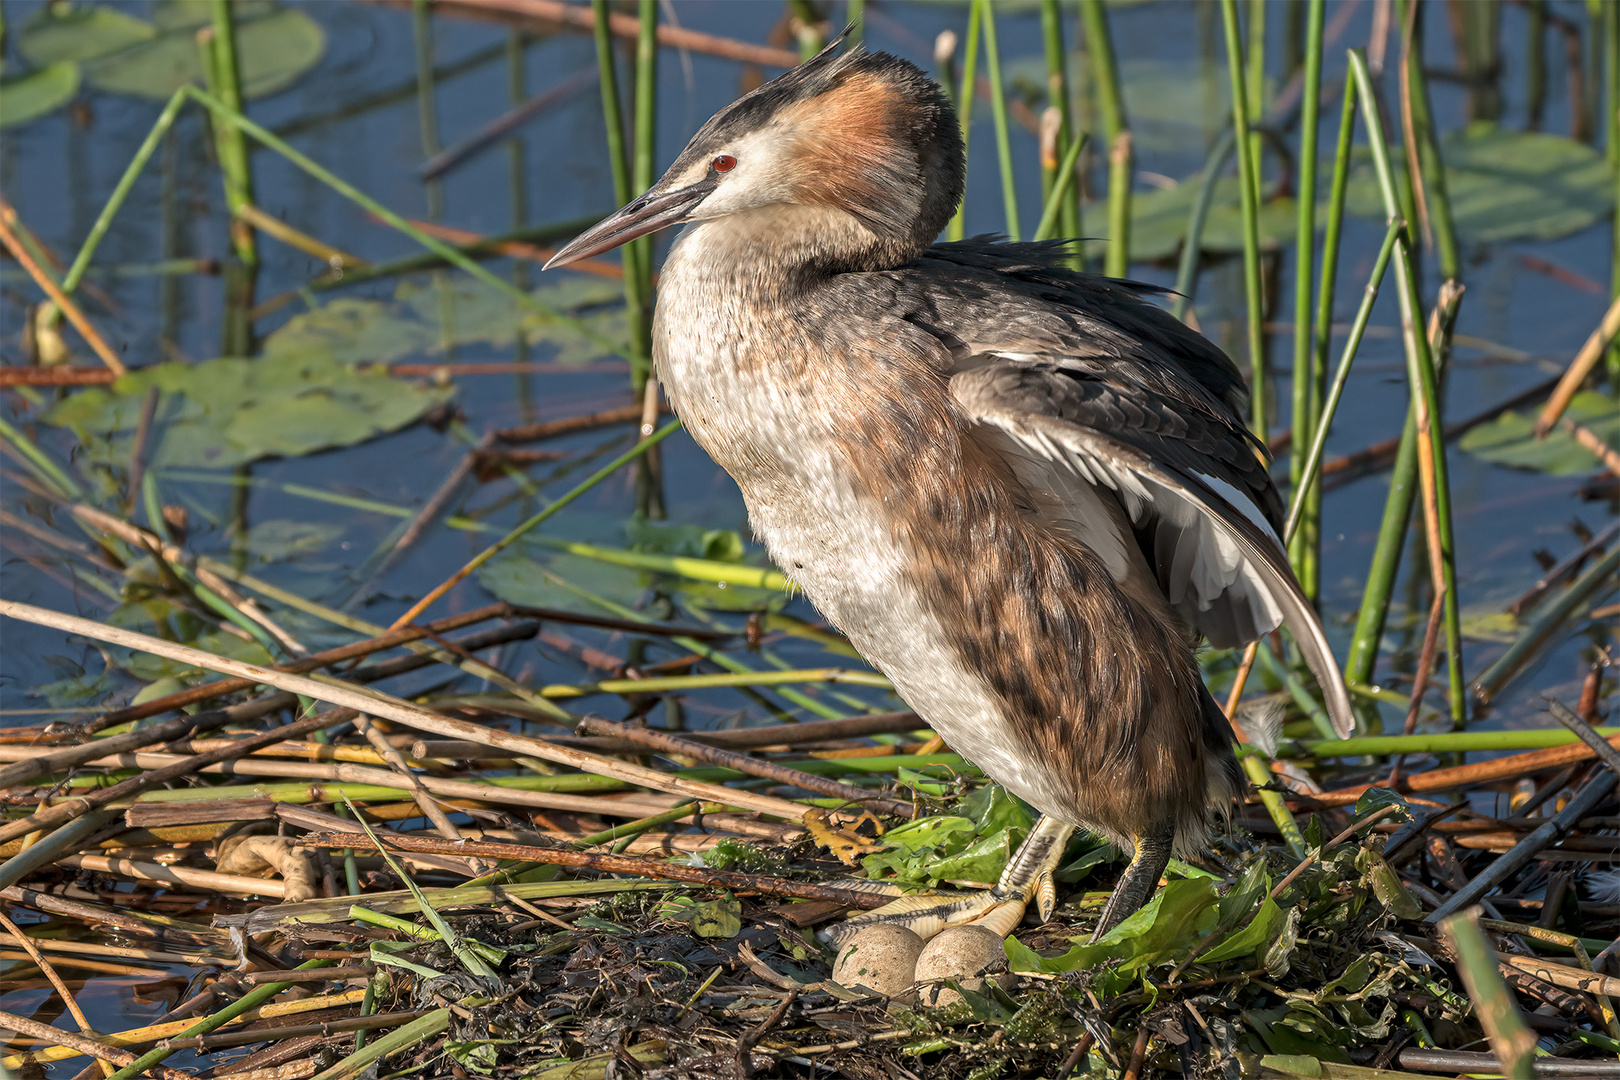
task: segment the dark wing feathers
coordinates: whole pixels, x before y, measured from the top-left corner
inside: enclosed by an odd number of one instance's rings
[[[1167,600],[1218,647],[1236,647],[1286,622],[1323,689],[1335,727],[1343,737],[1355,728],[1345,688],[1318,619],[1298,587],[1279,539],[1284,511],[1259,445],[1240,420],[1248,399],[1241,376],[1225,353],[1141,297],[1153,288],[1074,273],[1056,265],[1063,245],[999,244],[981,240],[937,246],[897,272],[864,275],[868,303],[877,300],[932,336],[946,351],[951,391],[963,410],[995,433],[988,441],[1017,455],[1016,472],[1049,499],[1069,500],[1082,483],[1119,500]]]

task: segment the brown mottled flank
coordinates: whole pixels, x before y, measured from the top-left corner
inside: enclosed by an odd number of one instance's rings
[[[1047,809],[1065,820],[1081,822],[1126,844],[1153,824],[1175,822],[1179,851],[1189,855],[1205,842],[1211,806],[1225,806],[1237,791],[1224,716],[1208,716],[1191,634],[1160,601],[1154,606],[1129,597],[1086,546],[1041,521],[1035,500],[969,419],[951,404],[944,374],[922,363],[894,364],[882,379],[853,356],[847,389],[835,406],[855,435],[848,463],[862,497],[883,504],[898,546],[911,556],[909,576],[947,633],[962,666],[983,678],[1001,701],[1010,734],[1024,745],[1020,757],[1049,763],[1049,772],[1070,778],[1061,791],[1069,805]]]

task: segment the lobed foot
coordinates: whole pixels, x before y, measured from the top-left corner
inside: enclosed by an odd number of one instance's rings
[[[1056,896],[1053,876],[1074,826],[1043,816],[1015,854],[995,887],[972,895],[936,892],[905,895],[880,908],[854,917],[820,932],[821,939],[839,946],[865,928],[877,925],[902,926],[926,940],[950,927],[980,926],[1005,939],[1022,920],[1030,902],[1035,902],[1042,920],[1049,918],[1055,909]]]

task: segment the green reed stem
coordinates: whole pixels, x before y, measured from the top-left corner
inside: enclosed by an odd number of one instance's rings
[[[174,1041],[199,1037],[212,1031],[265,1002],[294,984],[289,982],[273,982],[259,986],[225,1007],[192,1025],[173,1040],[168,1040],[139,1056],[136,1060],[114,1072],[107,1080],[132,1080],[149,1068],[165,1060],[179,1050]],[[328,966],[333,962],[327,959],[314,959],[298,965],[294,970],[306,970]]]
[[[1174,293],[1170,309],[1175,318],[1184,322],[1193,302],[1201,256],[1202,237],[1221,173],[1234,152],[1235,144],[1233,132],[1229,127],[1220,135],[1210,153],[1199,179],[1199,187],[1191,209],[1179,259]]]
[[[1443,587],[1452,718],[1460,725],[1466,714],[1461,649],[1460,608],[1457,592],[1455,553],[1443,420],[1439,399],[1438,376],[1426,332],[1422,302],[1417,291],[1417,266],[1411,244],[1398,239],[1396,266],[1409,377],[1413,399],[1414,441],[1417,437],[1416,418],[1420,407],[1426,414],[1432,461],[1433,498]],[[1350,55],[1350,72],[1356,82],[1374,166],[1387,212],[1392,219],[1398,216],[1398,199],[1387,147],[1364,58],[1353,50]]]
[[[659,51],[656,35],[658,20],[658,0],[641,0],[636,59],[634,150],[631,175],[631,194],[647,190],[653,185],[656,145],[656,113]],[[632,359],[632,388],[639,393],[651,373],[652,273],[652,236],[631,242],[638,247],[635,267],[637,308],[632,317],[632,336],[636,354]]]
[[[976,1],[970,8],[969,20],[964,49],[960,89],[957,96],[957,107],[965,160],[968,150],[976,91],[976,72],[981,32],[982,8]],[[961,241],[965,233],[966,200],[964,200],[947,228],[947,240]]]
[[[1436,251],[1442,276],[1450,281],[1460,279],[1461,267],[1457,237],[1450,207],[1445,170],[1432,120],[1428,90],[1422,62],[1422,7],[1416,11],[1418,19],[1410,52],[1406,59],[1405,71],[1412,123],[1411,144],[1417,146],[1429,220],[1435,236]],[[1398,0],[1396,10],[1403,26],[1405,22],[1407,0]],[[1414,189],[1420,178],[1409,160],[1407,166]]]
[[[1323,397],[1331,341],[1338,268],[1352,158],[1352,147],[1355,125],[1355,94],[1345,91],[1322,245],[1311,363],[1313,413],[1312,422],[1318,439],[1325,439],[1326,429],[1323,417],[1332,417],[1331,409],[1324,414]],[[1292,474],[1293,462],[1298,460],[1296,443],[1295,455],[1291,463],[1292,499],[1301,506],[1307,523],[1290,548],[1290,557],[1306,596],[1315,602],[1320,594],[1320,527],[1323,499],[1321,484],[1307,478],[1312,470],[1302,467],[1298,474]]]
[[[1130,221],[1134,155],[1132,138],[1127,122],[1121,85],[1103,0],[1080,0],[1080,11],[1095,90],[1101,111],[1109,158],[1108,216],[1109,240],[1105,254],[1104,271],[1108,276],[1123,277],[1127,275],[1130,262]]]
[[[71,295],[81,280],[96,249],[104,237],[113,219],[121,208],[138,176],[173,124],[188,95],[183,87],[170,98],[118,181],[61,283],[64,294]]]
[[[636,186],[631,171],[629,152],[625,144],[623,114],[606,0],[591,0],[595,17],[593,29],[606,141],[616,204],[627,204],[641,188]],[[638,240],[622,247],[623,284],[630,336],[637,352],[645,356],[651,329],[644,324],[647,304],[641,290],[644,278],[640,261],[649,248]],[[639,386],[638,370],[632,362],[632,384]]]
[[[1501,1075],[1511,1080],[1531,1080],[1536,1075],[1534,1065],[1537,1038],[1528,1026],[1514,996],[1498,971],[1499,963],[1495,949],[1480,927],[1477,909],[1470,909],[1444,920],[1441,936],[1451,945],[1462,980],[1497,1057]]]
[[[212,34],[206,52],[211,54],[212,64],[205,64],[205,70],[213,73],[212,85],[217,95],[226,107],[239,114],[244,112],[234,18],[229,0],[211,0]],[[254,196],[248,150],[245,139],[239,130],[216,123],[215,138],[228,209],[233,215],[242,207],[254,203]],[[254,231],[250,225],[233,218],[231,232],[237,256],[247,266],[257,265],[258,257]]]
[[[1303,523],[1309,520],[1308,492],[1317,489],[1326,440],[1345,388],[1353,359],[1357,353],[1397,240],[1405,228],[1405,222],[1397,220],[1391,223],[1381,246],[1348,335],[1340,363],[1312,431],[1308,452],[1294,456],[1300,462],[1299,477],[1283,532],[1285,543],[1296,539]]]
[[[1305,447],[1320,421],[1325,365],[1319,367],[1313,344],[1311,316],[1316,221],[1317,159],[1325,0],[1307,0],[1302,110],[1298,161],[1292,395],[1292,438],[1290,458],[1290,486],[1294,505],[1302,510],[1300,529],[1290,543],[1290,559],[1307,597],[1314,602],[1318,592],[1320,540],[1320,508],[1311,506],[1303,486]]]
[[[1265,379],[1265,337],[1258,223],[1258,163],[1250,133],[1243,52],[1235,0],[1221,0],[1221,10],[1226,41],[1233,106],[1233,123],[1238,159],[1244,250],[1243,254],[1251,373],[1251,427],[1262,441],[1266,438],[1268,414]]]
[[[850,39],[855,44],[861,44],[864,40],[865,0],[849,0],[846,13],[847,22],[850,29]]]
[[[1299,749],[1317,759],[1426,753],[1431,754],[1494,751],[1520,751],[1552,748],[1572,744],[1580,740],[1566,729],[1548,729],[1497,731],[1471,731],[1389,736],[1354,737],[1347,739],[1300,740]],[[1620,727],[1602,727],[1594,729],[1606,740],[1620,733]]]
[[[1248,0],[1246,60],[1244,68],[1249,119],[1251,128],[1249,151],[1256,164],[1260,161],[1263,150],[1258,130],[1265,113],[1266,17],[1269,0]],[[1261,194],[1261,171],[1256,167],[1253,177],[1257,204]]]
[[[40,480],[66,498],[82,500],[84,496],[83,490],[73,478],[20,429],[15,427],[0,415],[0,438],[11,445]]]
[[[1077,141],[1067,78],[1067,55],[1064,42],[1062,13],[1059,0],[1041,0],[1040,12],[1048,80],[1048,100],[1059,116],[1058,132],[1053,152],[1059,163],[1050,169],[1043,167],[1044,194],[1049,203],[1053,190],[1062,188],[1059,178],[1062,160],[1066,157],[1073,141]],[[1056,232],[1038,230],[1035,240],[1057,235],[1077,241],[1081,233],[1081,185],[1074,184],[1072,197],[1061,199]],[[1077,271],[1083,270],[1083,250],[1078,241],[1069,261],[1071,268]]]
[[[1009,124],[1002,78],[994,12],[991,0],[975,0],[982,21],[996,145],[1006,219],[1006,231],[1011,240],[1019,240],[1022,235],[1019,218],[1015,171],[1011,153]]]
[[[1087,139],[1082,135],[1069,144],[1061,161],[1053,176],[1051,188],[1047,196],[1041,219],[1031,240],[1037,241],[1051,239],[1063,218],[1067,206],[1070,210],[1068,192],[1075,184],[1075,172],[1078,160]],[[1080,249],[1080,243],[1077,239],[1074,246],[1077,253]]]

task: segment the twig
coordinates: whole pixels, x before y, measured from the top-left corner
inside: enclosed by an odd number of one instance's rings
[[[258,718],[291,705],[297,700],[294,694],[274,693],[261,698],[222,709],[185,716],[124,734],[55,750],[0,768],[0,790],[17,786],[41,776],[64,772],[90,761],[194,736],[236,722]]]
[[[1509,604],[1506,610],[1516,616],[1538,603],[1548,590],[1560,584],[1574,574],[1588,557],[1601,551],[1608,544],[1620,538],[1620,520],[1617,520],[1582,545],[1580,549],[1547,572],[1531,587]]]
[[[28,936],[23,933],[9,917],[0,911],[0,924],[28,955],[52,985],[82,1033],[86,1036],[94,1034],[94,1028],[82,1010],[77,1001],[53,966],[44,956]],[[109,1074],[114,1070],[105,1063],[114,1059],[102,1059],[101,1072]]]
[[[1610,343],[1620,331],[1620,298],[1616,298],[1603,316],[1597,329],[1592,333],[1561,378],[1536,422],[1535,432],[1538,438],[1544,438],[1563,414],[1582,384],[1604,354]]]
[[[275,666],[277,671],[303,673],[495,618],[509,617],[515,610],[505,604],[496,604],[424,624],[408,627],[304,657],[290,663]],[[84,726],[85,733],[94,733],[125,722],[142,719],[256,686],[258,681],[244,678],[228,678],[109,712]],[[18,782],[11,779],[8,771],[0,772],[0,789]],[[113,750],[110,742],[100,742],[100,753],[123,752]],[[166,736],[141,745],[153,745],[179,736]],[[157,732],[157,726],[146,731]]]
[[[78,307],[63,291],[45,270],[36,263],[6,221],[0,215],[0,241],[74,326],[111,372],[121,377],[128,369]]]
[[[1572,435],[1579,444],[1599,458],[1606,469],[1614,476],[1620,477],[1620,453],[1606,443],[1593,430],[1565,416],[1561,421],[1561,427]]]
[[[437,178],[508,134],[531,119],[592,85],[599,76],[595,67],[584,69],[501,115],[471,135],[429,158],[417,171],[424,181]]]
[[[615,723],[599,717],[587,716],[580,722],[579,731],[621,738],[637,744],[691,757],[697,760],[729,768],[835,798],[868,805],[886,812],[909,818],[914,815],[910,803],[876,797],[870,791],[730,750],[704,744],[647,728]]]
[[[0,614],[74,633],[227,674],[238,675],[350,709],[402,723],[417,730],[475,741],[662,791],[723,802],[791,820],[800,820],[805,808],[785,800],[685,778],[556,745],[534,738],[492,729],[427,711],[386,695],[333,681],[325,682],[249,664],[78,617],[0,599]],[[183,773],[188,763],[180,764],[172,775],[165,770],[136,777],[86,798],[106,802],[155,783]],[[255,739],[243,741],[242,748],[212,760],[224,761],[292,735],[297,724]],[[0,827],[0,842],[29,830],[33,828],[24,821]],[[337,710],[312,719],[328,727],[353,714]],[[205,754],[188,762],[211,764]]]
[[[1612,769],[1606,769],[1588,781],[1557,815],[1533,831],[1484,871],[1455,893],[1425,919],[1430,923],[1438,923],[1450,915],[1479,901],[1490,890],[1503,882],[1547,847],[1558,841],[1614,789],[1618,774]]]
[[[886,904],[892,897],[832,886],[790,881],[730,871],[678,865],[645,858],[588,853],[565,848],[555,849],[527,845],[474,841],[449,842],[436,838],[402,835],[388,838],[390,848],[406,853],[469,855],[540,863],[617,874],[631,874],[648,878],[679,881],[782,897],[830,900],[851,908],[870,909]],[[347,833],[326,832],[307,835],[297,841],[302,845],[337,849],[368,846],[369,838]]]
[[[135,1061],[135,1055],[125,1050],[110,1047],[80,1035],[75,1035],[28,1018],[7,1012],[0,1012],[0,1026],[51,1045],[60,1045],[117,1065],[126,1066]],[[192,1074],[160,1066],[153,1066],[144,1070],[165,1080],[195,1080]]]
[[[795,51],[754,45],[662,23],[657,28],[657,40],[660,45],[771,67],[790,68],[798,65],[801,59]],[[435,0],[440,8],[479,11],[516,15],[557,23],[588,32],[595,27],[595,18],[590,9],[558,0]],[[610,17],[610,30],[614,35],[634,39],[639,35],[639,20],[633,15],[616,13]]]
[[[240,741],[233,747],[188,757],[177,763],[137,775],[110,787],[37,810],[33,815],[0,825],[0,843],[36,831],[55,828],[82,814],[199,770],[202,766],[229,761],[288,738],[324,729],[349,720],[354,713],[347,709],[335,709]],[[20,606],[0,600],[0,612],[11,613],[8,609]]]

